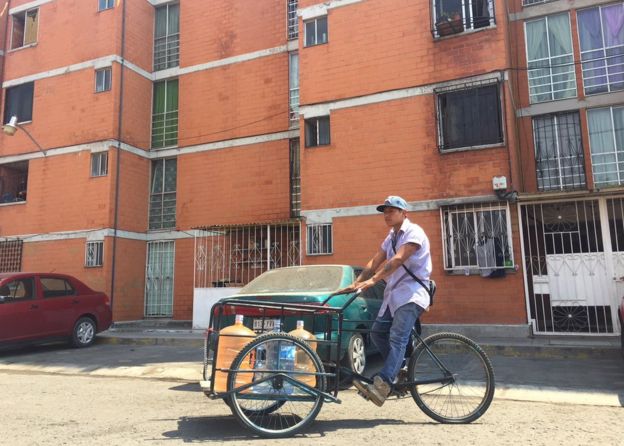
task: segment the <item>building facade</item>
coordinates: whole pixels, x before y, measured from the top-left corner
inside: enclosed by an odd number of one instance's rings
[[[17,132],[0,137],[0,268],[67,272],[112,295],[115,321],[157,317],[193,320],[202,300],[230,293],[267,269],[287,265],[337,263],[365,264],[388,231],[374,207],[388,195],[401,195],[410,203],[410,218],[424,227],[431,241],[439,297],[425,317],[428,323],[489,324],[534,328],[538,332],[617,333],[613,307],[617,288],[605,262],[601,284],[612,287],[609,303],[592,301],[595,276],[582,276],[575,285],[559,266],[615,260],[619,251],[605,247],[620,241],[618,148],[595,135],[619,135],[618,39],[598,44],[595,13],[618,26],[608,8],[622,10],[622,2],[554,2],[486,0],[435,0],[418,2],[389,0],[262,0],[167,1],[157,0],[8,0],[1,19],[3,49],[1,69],[3,124],[17,116]],[[592,311],[612,323],[562,324]],[[572,208],[585,212],[571,230]],[[574,233],[586,242],[564,241]]]

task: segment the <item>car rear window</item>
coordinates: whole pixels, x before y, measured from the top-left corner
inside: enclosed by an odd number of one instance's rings
[[[57,278],[41,277],[40,281],[42,285],[44,297],[55,297],[66,296],[75,294],[74,290],[70,283],[66,279]]]
[[[305,267],[296,267],[267,271],[258,277],[241,289],[240,294],[276,293],[285,292],[291,293],[296,292],[325,292],[339,290],[343,274],[343,268],[339,266],[307,266]]]

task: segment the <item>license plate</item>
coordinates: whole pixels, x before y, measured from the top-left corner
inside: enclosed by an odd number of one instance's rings
[[[274,327],[274,320],[272,319],[254,319],[253,322],[253,330],[262,332],[263,331],[272,331]]]

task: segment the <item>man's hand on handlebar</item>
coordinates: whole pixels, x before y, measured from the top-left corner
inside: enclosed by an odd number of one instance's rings
[[[358,292],[360,293],[367,289],[371,287],[375,284],[371,279],[360,282],[355,282],[348,286],[333,293],[335,295],[345,294],[349,293]]]

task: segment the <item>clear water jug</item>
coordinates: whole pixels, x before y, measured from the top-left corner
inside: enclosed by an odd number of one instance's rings
[[[295,359],[295,371],[300,372],[316,373],[317,372],[316,368],[309,355],[300,348],[297,348]],[[297,323],[297,328],[289,333],[289,334],[300,338],[306,341],[313,351],[316,351],[317,343],[314,334],[304,329],[304,321],[299,320]],[[316,375],[297,374],[292,377],[312,387],[316,386]]]

